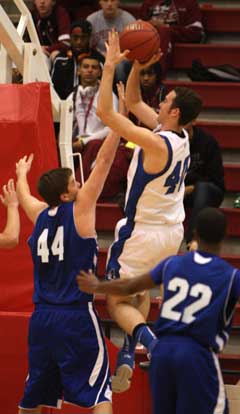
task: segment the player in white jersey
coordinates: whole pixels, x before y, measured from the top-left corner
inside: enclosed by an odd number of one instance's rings
[[[128,176],[129,182],[125,207],[126,219],[117,225],[115,243],[111,246],[107,268],[108,276],[124,278],[143,273],[170,254],[176,254],[183,237],[183,231],[182,222],[184,218],[183,202],[184,184],[184,179],[189,160],[188,136],[183,127],[198,116],[202,105],[200,97],[190,89],[184,88],[178,88],[168,93],[164,101],[160,103],[160,113],[158,114],[141,100],[139,73],[144,66],[135,61],[127,82],[126,95],[126,107],[137,116],[142,123],[155,131],[137,126],[114,111],[112,103],[112,86],[115,66],[126,57],[128,52],[120,53],[118,34],[114,31],[109,34],[109,43],[100,88],[97,113],[104,123],[125,138],[139,146],[135,152]],[[135,315],[135,307],[139,308],[146,320],[149,310],[150,300],[149,293],[145,292],[133,298],[129,297],[124,298],[115,296],[108,296],[109,311],[111,315],[126,332],[132,331]],[[130,384],[129,379],[132,373],[134,362],[134,352],[135,344],[130,337],[126,335],[124,346],[118,357],[116,374],[113,378],[113,391],[121,392],[127,389]],[[148,66],[160,58],[160,53],[144,65]]]

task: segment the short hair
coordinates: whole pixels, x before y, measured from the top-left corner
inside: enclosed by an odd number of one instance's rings
[[[60,197],[62,193],[66,193],[68,190],[69,177],[73,174],[71,168],[57,168],[48,171],[43,174],[39,179],[38,184],[38,191],[40,195],[47,203],[51,207],[56,207],[62,202]]]
[[[198,94],[194,91],[192,89],[184,87],[175,87],[177,88],[173,88],[176,94],[175,100],[174,98],[171,108],[179,108],[180,110],[179,125],[185,125],[191,121],[197,118],[202,108],[202,100],[199,94]]]
[[[203,241],[209,243],[220,243],[224,238],[226,234],[227,221],[225,216],[219,209],[211,207],[207,207],[201,210],[197,216],[195,229],[198,237]]]
[[[92,24],[87,20],[83,19],[79,19],[79,20],[74,22],[71,24],[70,33],[71,34],[74,28],[78,27],[82,29],[82,32],[88,34],[90,36],[92,33]]]

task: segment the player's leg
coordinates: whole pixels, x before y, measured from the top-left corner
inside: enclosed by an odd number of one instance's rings
[[[59,407],[62,397],[62,387],[59,369],[55,363],[49,351],[49,346],[51,342],[54,329],[54,325],[50,326],[50,318],[51,312],[47,311],[35,311],[30,320],[28,344],[29,349],[28,353],[29,373],[27,378],[23,397],[19,404],[19,413],[40,414],[42,406]]]
[[[25,409],[19,408],[18,414],[41,414],[42,412],[42,406],[39,405],[39,406],[33,409]]]
[[[106,403],[102,403],[94,407],[93,412],[93,414],[112,414],[112,404],[109,402],[104,402]]]
[[[155,346],[153,351],[151,355],[149,371],[150,386],[151,390],[152,398],[153,410],[153,414],[176,414],[176,403],[177,395],[175,379],[174,372],[174,367],[173,360],[172,356],[175,351],[176,344],[169,342],[167,337],[161,337]]]
[[[58,327],[58,335],[56,335],[56,342],[53,346],[53,350],[57,347],[56,357],[61,374],[64,393],[64,402],[74,404],[83,407],[94,409],[94,414],[105,414],[104,407],[106,407],[106,413],[111,414],[111,405],[112,397],[111,382],[108,356],[103,334],[98,316],[94,308],[93,303],[89,302],[78,309],[61,311],[60,319],[55,321]]]
[[[127,278],[136,276],[148,271],[156,265],[163,259],[172,254],[176,254],[183,238],[183,228],[181,224],[170,227],[160,226],[159,231],[149,231],[153,228],[136,229],[132,232],[131,237],[125,241],[124,248],[121,246],[121,254],[117,254],[116,249],[110,254],[110,258],[108,264],[108,270],[114,269],[115,273],[115,277]],[[132,298],[114,297],[108,297],[108,308],[111,316],[127,334],[125,335],[123,347],[119,353],[115,375],[112,379],[112,384],[113,392],[123,392],[129,388],[134,365],[134,353],[136,342],[130,335],[136,325],[145,322],[148,316],[150,305],[150,296],[149,292],[144,292]],[[131,306],[136,308],[131,310]]]
[[[229,414],[228,405],[223,380],[219,363],[217,356],[201,345],[189,338],[187,345],[184,339],[179,343],[174,356],[178,358],[177,383],[177,387],[178,395],[176,407],[176,414],[209,414],[216,413]]]

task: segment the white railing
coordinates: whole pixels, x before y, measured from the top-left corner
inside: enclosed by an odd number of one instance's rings
[[[73,165],[72,146],[72,131],[73,109],[72,101],[68,100],[64,101],[60,99],[53,87],[45,56],[42,50],[34,24],[30,11],[22,0],[13,0],[20,14],[20,19],[16,28],[0,4],[0,83],[12,83],[12,68],[14,64],[23,77],[23,83],[34,82],[49,82],[50,86],[52,109],[54,122],[60,122],[59,145],[61,161],[61,165],[65,167],[70,167],[74,171]],[[30,43],[24,42],[23,37],[26,31],[30,39]]]

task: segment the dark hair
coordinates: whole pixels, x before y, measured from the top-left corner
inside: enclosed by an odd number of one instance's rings
[[[178,87],[174,88],[176,95],[176,96],[174,100],[173,101],[171,108],[179,108],[180,110],[179,125],[185,125],[191,121],[197,118],[202,108],[202,100],[200,96],[194,91],[189,88],[183,87]]]
[[[72,174],[72,170],[69,168],[58,168],[47,171],[39,178],[38,185],[38,191],[41,196],[47,203],[51,207],[58,206],[61,202],[60,196],[68,191],[67,189],[69,181],[69,178]]]
[[[200,211],[197,217],[196,222],[196,232],[200,239],[208,243],[220,243],[224,238],[226,233],[226,229],[227,223],[225,215],[217,208],[207,207]]]
[[[142,71],[144,73],[148,73],[146,72],[154,73],[156,76],[156,83],[158,86],[161,82],[162,78],[162,69],[159,61],[158,61],[153,64],[149,66],[145,67],[141,70],[140,75]]]
[[[74,22],[71,24],[70,33],[70,35],[75,27],[79,27],[81,28],[83,33],[89,34],[89,36],[91,35],[92,31],[92,25],[88,20],[82,19],[77,20],[79,21]]]

